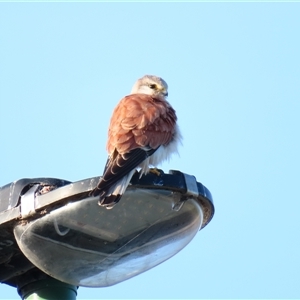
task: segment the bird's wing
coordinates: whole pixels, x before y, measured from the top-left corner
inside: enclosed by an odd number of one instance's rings
[[[119,103],[115,109],[112,116],[109,129],[107,145],[107,149],[110,154],[114,152],[115,149],[122,154],[137,148],[148,147],[155,149],[162,145],[168,144],[172,139],[175,131],[176,115],[174,110],[167,101],[159,100],[144,94],[133,94],[123,98]]]
[[[154,153],[161,145],[167,145],[172,139],[175,133],[176,115],[174,110],[167,101],[155,99],[148,95],[142,94],[133,94],[123,98],[116,107],[111,118],[108,136],[107,149],[110,155],[104,171],[103,176],[93,193],[94,197],[108,190],[113,185],[138,166],[148,157]]]

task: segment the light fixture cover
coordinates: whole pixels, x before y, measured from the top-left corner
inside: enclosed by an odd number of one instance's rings
[[[14,233],[19,246],[26,257],[36,266],[49,275],[61,281],[80,286],[97,287],[104,287],[113,285],[137,275],[159,264],[173,256],[188,244],[200,229],[203,221],[203,215],[201,207],[198,201],[192,198],[185,200],[182,206],[180,200],[181,194],[166,190],[140,189],[128,189],[118,204],[111,211],[97,205],[98,198],[90,198],[70,203],[64,206],[53,210],[37,219],[16,225]]]

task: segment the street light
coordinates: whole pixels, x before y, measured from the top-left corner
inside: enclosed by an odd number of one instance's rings
[[[0,208],[6,208],[0,214],[0,235],[7,234],[5,251],[1,255],[11,263],[21,258],[20,270],[14,274],[5,265],[1,265],[1,282],[20,286],[18,278],[24,277],[33,267],[58,280],[74,286],[101,287],[111,286],[144,272],[168,259],[177,253],[189,243],[198,231],[206,226],[213,216],[214,208],[210,191],[193,177],[175,170],[166,175],[160,169],[160,177],[151,173],[141,178],[136,173],[120,202],[111,211],[97,205],[98,198],[89,197],[89,193],[97,184],[99,177],[87,179],[73,183],[57,179],[24,179],[3,187],[0,191]],[[22,287],[26,286],[21,279]]]

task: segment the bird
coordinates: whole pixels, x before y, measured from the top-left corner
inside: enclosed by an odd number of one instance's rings
[[[166,99],[168,95],[168,86],[165,80],[159,77],[152,75],[146,75],[137,80],[133,86],[130,94],[121,99],[115,108],[111,117],[108,132],[108,138],[106,146],[108,153],[108,157],[103,174],[96,187],[91,191],[90,195],[94,197],[99,196],[98,204],[109,209],[113,208],[120,200],[130,182],[131,179],[136,170],[139,170],[141,176],[148,173],[151,167],[155,167],[162,162],[169,159],[174,153],[178,153],[178,147],[182,142],[182,136],[179,129],[176,112],[171,105]]]

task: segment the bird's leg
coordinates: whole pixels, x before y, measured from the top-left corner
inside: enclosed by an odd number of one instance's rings
[[[149,168],[149,172],[150,172],[156,175],[156,176],[160,176],[161,174],[161,172],[156,168]]]

